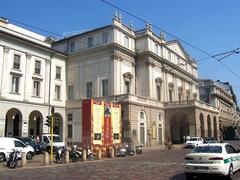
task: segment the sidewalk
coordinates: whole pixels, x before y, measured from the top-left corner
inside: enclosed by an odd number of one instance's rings
[[[166,149],[165,145],[159,145],[155,146],[145,146],[144,145],[143,150],[147,152],[149,151],[156,150],[165,150]],[[185,145],[183,144],[174,144],[174,148],[179,149],[184,148]]]

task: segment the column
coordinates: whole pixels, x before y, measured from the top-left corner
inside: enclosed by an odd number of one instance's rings
[[[7,65],[8,59],[10,48],[6,46],[4,46],[3,53],[3,61],[1,62],[0,63],[2,63],[1,79],[0,85],[1,85],[0,89],[0,93],[1,97],[4,97],[5,93],[6,89],[7,91],[6,86],[7,88],[6,84],[3,83],[7,81],[6,80],[4,81],[6,75],[10,73],[6,73],[7,69]],[[9,78],[9,75],[8,76]]]
[[[22,136],[23,137],[28,137],[28,127],[29,125],[28,120],[22,120],[22,127],[19,128],[22,128],[22,134],[21,132]]]
[[[0,137],[4,137],[5,135],[5,118],[1,117],[0,118]]]

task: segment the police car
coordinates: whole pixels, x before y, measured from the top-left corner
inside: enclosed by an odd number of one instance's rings
[[[188,180],[193,178],[194,176],[199,175],[205,174],[222,175],[227,177],[227,179],[231,180],[233,177],[233,173],[239,169],[240,167],[240,151],[235,149],[233,146],[227,143],[215,143],[211,144],[206,144],[198,145],[198,146],[194,148],[192,152],[186,155],[184,164],[185,166],[185,171],[186,179]]]

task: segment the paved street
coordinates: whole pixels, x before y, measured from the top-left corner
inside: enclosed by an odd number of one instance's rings
[[[72,163],[68,165],[62,165],[47,167],[42,166],[40,163],[40,167],[36,167],[36,162],[29,163],[28,167],[24,168],[9,169],[4,167],[5,163],[1,163],[0,174],[0,180],[13,180],[17,179],[26,180],[30,179],[45,180],[57,179],[58,180],[83,179],[141,179],[178,180],[186,180],[183,171],[183,162],[184,156],[191,150],[189,149],[174,148],[173,150],[167,151],[160,149],[150,149],[145,150],[144,154],[133,157],[118,158],[98,160],[90,162],[82,162]],[[240,179],[240,174],[239,172],[235,175],[235,179]],[[35,163],[35,167],[30,167],[31,163],[33,166]],[[40,156],[36,156],[35,158],[40,158]]]

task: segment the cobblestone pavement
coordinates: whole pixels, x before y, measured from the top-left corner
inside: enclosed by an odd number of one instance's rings
[[[115,180],[122,179],[126,180],[130,179],[135,179],[139,180],[144,179],[155,180],[153,179],[162,180],[186,180],[183,171],[183,161],[186,154],[192,150],[188,149],[183,149],[179,147],[175,147],[175,148],[169,151],[164,150],[160,148],[145,149],[143,154],[132,157],[128,157],[109,159],[106,158],[101,160],[83,162],[71,163],[67,165],[62,165],[43,166],[43,162],[39,163],[39,159],[43,158],[42,155],[38,156],[35,156],[32,162],[28,162],[28,166],[23,168],[19,167],[15,169],[9,169],[5,167],[5,163],[0,163],[0,180],[13,180],[17,179],[26,180],[34,179],[39,180],[62,180],[93,179],[100,180],[111,179]],[[240,179],[240,173],[235,174],[235,179]],[[205,176],[204,180],[207,178]]]

